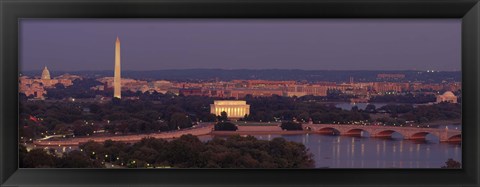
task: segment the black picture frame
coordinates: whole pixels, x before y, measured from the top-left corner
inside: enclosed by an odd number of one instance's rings
[[[479,148],[480,138],[479,117],[480,99],[480,5],[477,0],[294,0],[244,0],[240,1],[228,0],[127,0],[123,1],[113,0],[83,0],[0,0],[1,27],[0,72],[0,148],[1,152],[0,165],[0,184],[7,186],[143,186],[151,185],[166,186],[293,186],[430,186],[480,186]],[[18,72],[18,35],[20,18],[293,18],[462,18],[462,76],[463,102],[462,106],[463,134],[462,155],[463,169],[453,170],[443,169],[36,169],[18,168]]]

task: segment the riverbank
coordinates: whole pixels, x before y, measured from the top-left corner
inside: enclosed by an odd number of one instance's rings
[[[311,131],[299,130],[295,131],[263,131],[259,132],[253,131],[212,131],[209,135],[221,136],[238,135],[263,135],[267,134],[280,135],[296,135],[303,134],[312,133]]]
[[[295,131],[288,131],[284,130],[278,125],[271,125],[269,126],[236,126],[238,127],[237,131],[213,131],[208,134],[213,135],[223,135],[221,136],[230,135],[254,135],[273,134],[283,135],[294,134],[305,134],[312,131],[299,130]]]
[[[212,130],[214,124],[212,124],[200,127],[176,131],[158,133],[146,134],[125,135],[119,136],[104,136],[92,137],[94,136],[86,137],[80,137],[72,138],[61,140],[38,140],[33,142],[34,145],[41,146],[77,146],[82,143],[90,141],[99,142],[104,142],[108,140],[123,142],[135,142],[139,141],[144,138],[148,138],[153,137],[151,138],[166,139],[172,139],[177,138],[183,135],[190,134],[197,136],[209,134]]]
[[[444,125],[460,125],[462,124],[462,120],[460,119],[457,119],[453,120],[438,120],[430,122],[419,124],[419,126],[424,127],[424,126],[428,126],[432,127]]]
[[[174,139],[179,137],[183,135],[190,134],[195,136],[210,135],[226,136],[231,135],[262,135],[266,134],[285,135],[292,135],[305,134],[311,132],[306,130],[292,131],[286,131],[282,129],[278,125],[261,126],[257,125],[251,126],[238,126],[238,131],[213,131],[213,124],[205,126],[177,131],[157,133],[147,134],[126,135],[116,136],[101,136],[79,137],[60,140],[40,140],[34,141],[34,145],[39,146],[77,146],[81,144],[89,141],[100,142],[104,142],[108,140],[123,142],[135,142],[139,141],[144,138],[150,138],[148,137],[163,139]]]

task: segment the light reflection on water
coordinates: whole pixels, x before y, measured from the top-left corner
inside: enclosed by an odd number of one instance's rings
[[[457,144],[440,143],[432,137],[426,142],[416,142],[407,140],[395,139],[364,138],[360,137],[336,136],[331,136],[315,134],[289,135],[275,135],[254,135],[257,139],[266,140],[270,140],[277,137],[282,137],[287,140],[302,143],[305,145],[314,156],[316,167],[341,168],[439,168],[444,165],[448,158],[453,158],[454,160],[461,161],[461,145]],[[211,136],[201,136],[200,139],[204,141],[211,139]]]

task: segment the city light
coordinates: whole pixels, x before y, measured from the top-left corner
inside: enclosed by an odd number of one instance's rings
[[[367,168],[374,167],[397,168],[406,166],[407,161],[421,163],[424,157],[439,163],[439,157],[461,158],[461,123],[462,95],[461,72],[437,71],[435,65],[426,70],[337,70],[333,71],[292,69],[250,70],[211,69],[193,70],[183,68],[170,72],[152,70],[148,73],[140,71],[122,76],[122,72],[133,70],[121,68],[123,62],[127,68],[143,68],[130,63],[138,61],[133,58],[121,61],[123,52],[127,54],[132,50],[121,51],[120,36],[114,42],[113,35],[109,48],[95,50],[111,52],[108,71],[76,72],[56,76],[62,71],[52,72],[45,66],[36,73],[28,73],[18,79],[18,84],[22,99],[20,105],[20,127],[19,153],[28,155],[21,160],[35,167],[54,167],[75,166],[105,168],[181,168],[186,166],[199,167],[208,166],[213,167],[238,166],[248,168],[253,166],[280,167],[290,166],[312,168],[316,167],[337,168],[346,166]],[[402,154],[404,148],[413,151],[415,147],[417,152],[415,156]],[[93,55],[90,60],[99,64],[93,69],[106,67]],[[165,58],[165,69],[178,65]],[[186,59],[185,62],[202,63],[202,59]],[[435,146],[441,143],[452,143],[452,146]],[[131,48],[131,42],[125,42],[125,49]],[[125,41],[136,40],[125,35]],[[59,65],[51,70],[66,68]],[[364,150],[373,152],[364,155]],[[248,158],[244,162],[238,158]]]

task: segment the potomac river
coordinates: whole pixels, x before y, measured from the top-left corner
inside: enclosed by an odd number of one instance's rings
[[[416,168],[440,168],[448,158],[453,158],[454,160],[461,161],[461,144],[439,143],[437,141],[417,142],[409,140],[353,137],[345,136],[333,136],[317,134],[298,134],[284,135],[273,134],[269,135],[252,135],[261,140],[270,140],[276,137],[282,137],[287,140],[302,143],[306,146],[313,155],[317,168]],[[199,137],[203,140],[208,140],[212,138],[211,134]]]
[[[462,158],[461,143],[440,143],[438,137],[427,135],[424,141],[403,140],[401,134],[393,134],[391,139],[369,137],[339,136],[326,135],[302,131],[298,132],[284,131],[272,131],[271,128],[280,128],[277,126],[239,126],[240,132],[244,132],[262,140],[270,140],[277,137],[282,137],[287,140],[301,143],[305,145],[313,155],[317,168],[440,168],[450,158],[461,162]],[[221,132],[211,131],[212,125],[205,124],[189,130],[158,134],[102,137],[93,138],[100,142],[106,139],[112,139],[118,141],[125,141],[134,142],[146,136],[150,137],[163,138],[179,137],[182,134],[192,134],[196,135],[203,141],[207,141],[216,136],[225,137],[230,132]],[[39,147],[56,149],[59,153],[77,149],[79,141],[85,138],[77,138],[64,141],[48,141],[36,142],[38,145],[27,145],[27,148]],[[452,129],[461,128],[461,126],[455,125],[441,125],[436,128],[443,129],[447,128]]]

